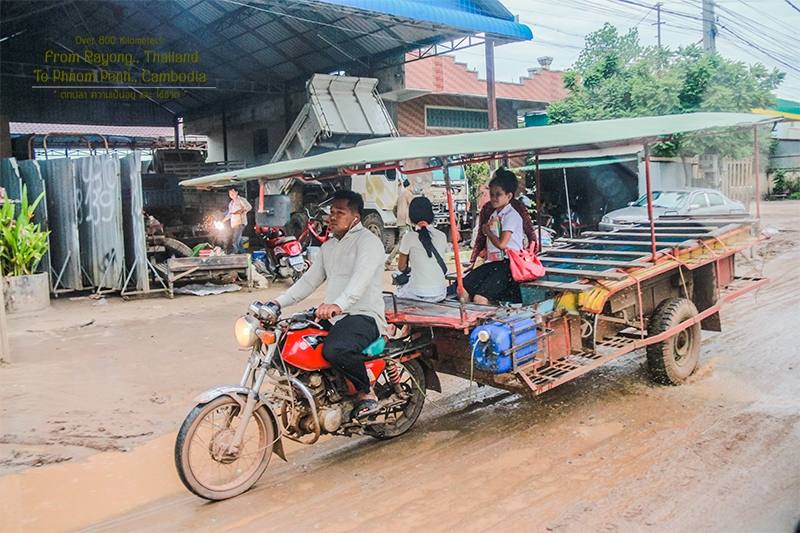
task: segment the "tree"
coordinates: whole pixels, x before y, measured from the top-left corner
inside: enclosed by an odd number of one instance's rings
[[[698,112],[748,112],[752,109],[768,107],[774,103],[773,93],[786,75],[776,69],[770,70],[760,64],[749,65],[727,59],[718,54],[709,54],[696,45],[671,50],[667,48],[645,47],[640,44],[636,28],[621,35],[613,25],[607,24],[587,37],[585,46],[575,64],[564,76],[565,85],[570,92],[569,97],[548,106],[548,116],[553,123]],[[728,134],[711,136],[683,135],[653,148],[658,155],[695,155],[699,153],[716,153],[724,156],[741,157],[752,152],[751,132],[742,131]]]

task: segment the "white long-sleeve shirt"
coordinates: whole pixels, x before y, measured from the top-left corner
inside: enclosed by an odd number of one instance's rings
[[[324,303],[338,305],[346,315],[364,315],[374,318],[381,334],[385,331],[386,324],[383,294],[383,275],[385,255],[382,241],[359,223],[344,235],[341,240],[332,237],[321,246],[319,257],[305,274],[288,290],[275,300],[282,307],[292,305],[304,299],[326,282]],[[334,317],[330,322],[335,323],[339,317]]]

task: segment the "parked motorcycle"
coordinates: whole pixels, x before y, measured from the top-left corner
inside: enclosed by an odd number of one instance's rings
[[[194,398],[197,403],[182,424],[175,445],[175,459],[179,477],[190,492],[210,500],[221,500],[241,494],[254,485],[265,471],[273,453],[286,460],[282,444],[283,437],[305,444],[313,444],[324,434],[347,436],[367,435],[380,439],[392,438],[407,432],[419,417],[425,399],[427,376],[434,380],[436,375],[422,365],[420,357],[431,340],[412,337],[386,344],[382,336],[364,352],[376,355],[366,361],[365,366],[379,400],[379,412],[362,418],[354,418],[356,389],[351,382],[334,371],[322,356],[322,347],[328,332],[316,322],[314,309],[281,319],[279,310],[274,305],[254,302],[246,315],[238,319],[235,326],[235,335],[240,347],[251,350],[239,385],[213,388]]]
[[[310,267],[310,263],[306,260],[303,247],[296,237],[286,235],[282,227],[274,227],[256,226],[255,231],[263,240],[266,252],[264,265],[255,266],[264,275],[275,278],[291,279],[294,283]]]

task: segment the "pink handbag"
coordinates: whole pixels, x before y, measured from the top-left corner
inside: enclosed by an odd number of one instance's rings
[[[506,252],[509,258],[511,271],[513,279],[517,282],[525,282],[532,281],[545,275],[545,269],[541,262],[535,254],[535,243],[532,243],[528,249],[519,250],[507,249]]]

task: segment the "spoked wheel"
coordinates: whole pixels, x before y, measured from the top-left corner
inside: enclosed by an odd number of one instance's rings
[[[387,439],[399,436],[411,429],[421,413],[425,399],[426,389],[425,375],[422,367],[415,359],[398,364],[400,369],[399,379],[403,394],[409,399],[403,404],[391,407],[386,412],[382,411],[373,418],[382,424],[365,426],[365,433],[379,439]],[[383,400],[395,393],[395,386],[388,380],[389,362],[387,368],[380,376],[375,386],[379,400]]]
[[[175,461],[179,476],[186,488],[196,495],[211,500],[220,500],[233,497],[246,491],[256,483],[267,467],[271,456],[275,437],[272,421],[264,406],[258,407],[247,425],[240,448],[234,452],[228,448],[241,421],[240,414],[240,403],[228,396],[222,396],[209,403],[196,406],[188,415],[181,427],[175,444]]]

